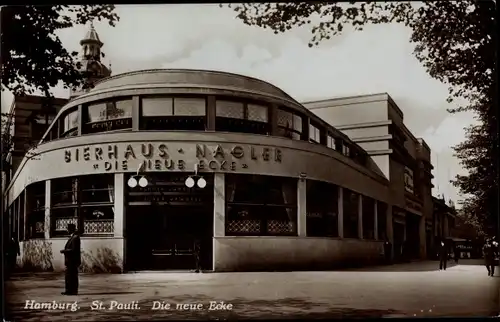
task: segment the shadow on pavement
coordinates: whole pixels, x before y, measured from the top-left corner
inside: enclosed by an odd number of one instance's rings
[[[368,267],[347,269],[342,271],[352,271],[375,272],[408,272],[431,271],[439,271],[439,261],[424,261],[426,262],[421,262],[401,263],[383,266]],[[450,262],[450,260],[447,264],[447,269],[448,269],[458,265],[454,262]]]

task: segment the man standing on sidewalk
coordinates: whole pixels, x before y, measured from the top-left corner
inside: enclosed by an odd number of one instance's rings
[[[446,270],[447,266],[448,256],[448,251],[447,246],[445,242],[445,240],[441,240],[438,250],[439,254],[438,253],[440,262],[439,266],[439,270]]]
[[[76,232],[76,228],[75,224],[69,224],[67,229],[70,236],[66,244],[64,249],[60,251],[65,257],[65,264],[66,268],[65,277],[65,292],[61,293],[64,295],[78,295],[78,270],[81,263],[81,259],[80,238]]]
[[[487,239],[483,247],[483,254],[485,262],[485,266],[487,267],[488,272],[488,276],[493,276],[495,271],[495,257],[496,251],[493,245],[490,240],[491,239]]]

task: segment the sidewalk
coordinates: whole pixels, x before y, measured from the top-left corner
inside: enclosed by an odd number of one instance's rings
[[[64,285],[64,276],[51,274],[37,274],[33,276],[17,276],[6,283],[7,299],[14,321],[81,321],[183,319],[236,319],[300,317],[306,318],[377,317],[406,316],[411,317],[444,316],[491,316],[498,313],[500,277],[488,277],[484,266],[468,265],[457,265],[445,271],[435,271],[436,262],[419,262],[383,267],[356,269],[346,271],[318,272],[220,273],[199,274],[193,273],[144,273],[113,275],[80,275],[80,294],[74,298],[60,295]],[[68,303],[77,301],[79,308],[75,313],[68,310],[49,311],[24,308],[27,300],[45,302],[52,301]],[[125,304],[136,300],[140,309],[107,310],[112,301]],[[231,310],[209,310],[211,300],[233,305]],[[170,310],[151,310],[155,301],[172,304]],[[91,310],[92,301],[103,301],[104,310]],[[188,305],[186,310],[176,308],[176,304],[190,304],[201,303],[203,308]]]

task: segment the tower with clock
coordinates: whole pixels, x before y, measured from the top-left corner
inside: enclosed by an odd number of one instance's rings
[[[84,75],[85,83],[83,87],[71,91],[70,98],[74,98],[82,94],[91,89],[96,81],[111,75],[111,68],[106,66],[101,62],[102,54],[101,49],[104,44],[100,40],[98,34],[95,29],[93,23],[91,23],[90,27],[85,36],[80,42],[81,48],[81,57],[78,68],[83,75]]]

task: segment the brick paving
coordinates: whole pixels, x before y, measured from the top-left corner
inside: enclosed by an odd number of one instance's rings
[[[193,319],[269,319],[298,317],[305,318],[373,317],[486,316],[498,315],[500,301],[499,294],[500,276],[488,277],[484,266],[462,264],[451,267],[446,271],[436,271],[437,262],[420,262],[414,263],[339,271],[319,272],[212,273],[200,274],[192,273],[150,272],[109,275],[80,275],[80,295],[71,297],[60,295],[64,285],[64,278],[60,275],[45,273],[15,276],[6,283],[6,296],[11,321],[83,321]],[[79,309],[73,312],[69,309],[55,310],[25,309],[25,303],[30,300],[38,302],[77,303]],[[139,309],[107,309],[113,300],[123,304],[138,301]],[[209,310],[210,300],[233,305],[231,310]],[[153,300],[171,304],[170,310],[152,310]],[[91,303],[103,301],[103,310],[92,310]],[[186,310],[176,308],[176,304],[194,304]],[[195,303],[201,303],[204,308],[195,307]]]

